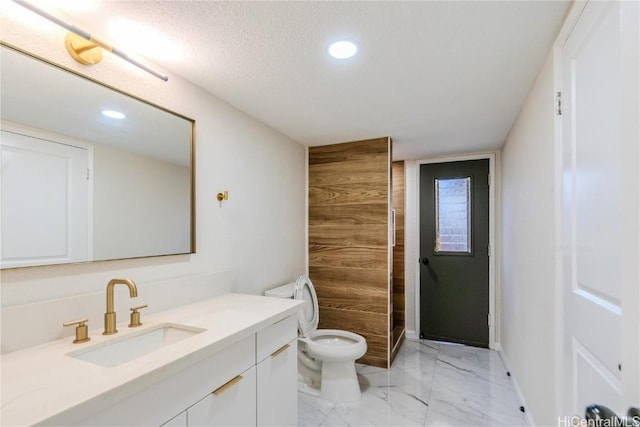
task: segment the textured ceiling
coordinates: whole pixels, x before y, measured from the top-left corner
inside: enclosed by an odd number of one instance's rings
[[[130,1],[99,1],[99,11],[65,12],[67,17],[115,43],[120,35],[113,25],[114,20],[126,19],[160,31],[167,39],[164,59],[147,52],[150,60],[198,85],[302,144],[318,145],[390,135],[394,141],[394,158],[405,159],[495,149],[502,145],[567,13],[570,3],[561,1],[476,1],[294,2]],[[334,60],[326,54],[327,43],[343,38],[351,39],[359,45],[359,54],[351,60]]]

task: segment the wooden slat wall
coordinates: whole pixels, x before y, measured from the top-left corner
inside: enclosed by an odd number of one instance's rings
[[[392,192],[393,208],[395,211],[395,245],[393,251],[393,316],[392,345],[394,357],[404,336],[405,328],[405,268],[404,264],[405,256],[404,244],[405,216],[405,168],[404,161],[392,162]]]
[[[389,245],[390,139],[384,138],[309,148],[309,275],[317,292],[320,311],[320,328],[348,330],[362,335],[367,339],[368,351],[359,362],[382,367],[388,367],[390,350],[389,311],[390,300],[389,267]]]

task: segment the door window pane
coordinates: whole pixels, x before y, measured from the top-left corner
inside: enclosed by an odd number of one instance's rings
[[[436,231],[435,252],[454,252],[471,253],[471,234],[470,225],[471,221],[470,200],[470,195],[471,177],[464,178],[444,179],[435,179],[435,189]]]

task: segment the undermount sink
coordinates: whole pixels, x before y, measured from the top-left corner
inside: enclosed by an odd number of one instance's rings
[[[90,348],[77,350],[67,354],[68,356],[105,367],[113,367],[132,360],[185,339],[206,331],[206,329],[172,323],[164,323],[141,331],[137,333],[120,338],[115,338],[109,341],[94,346]]]

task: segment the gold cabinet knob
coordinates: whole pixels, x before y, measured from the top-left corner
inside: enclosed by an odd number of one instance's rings
[[[142,324],[140,321],[140,315],[139,310],[149,307],[146,304],[144,305],[138,306],[130,308],[131,312],[130,317],[130,324],[127,326],[131,328],[141,326]]]
[[[88,319],[79,319],[81,320],[72,321],[64,323],[63,324],[64,327],[75,325],[77,325],[75,332],[75,338],[73,342],[74,344],[86,342],[90,340],[90,338],[88,335],[88,328],[86,324],[88,321]]]

